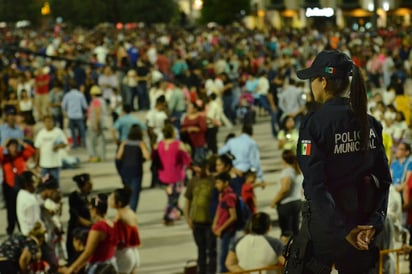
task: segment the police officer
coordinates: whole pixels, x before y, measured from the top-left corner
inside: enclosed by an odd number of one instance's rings
[[[358,68],[347,55],[338,51],[323,51],[318,54],[310,67],[297,72],[298,79],[310,79],[310,84],[315,100],[323,104],[320,109],[308,115],[300,128],[297,152],[298,159],[304,178],[303,188],[307,202],[301,230],[310,241],[304,260],[304,273],[330,273],[332,265],[342,274],[354,274],[373,273],[378,259],[378,251],[373,239],[382,230],[387,208],[388,192],[391,179],[386,156],[382,142],[382,126],[372,117],[367,115],[367,97],[363,79]],[[286,267],[286,273],[294,273]]]

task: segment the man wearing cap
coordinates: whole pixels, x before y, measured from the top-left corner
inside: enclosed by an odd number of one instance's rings
[[[87,123],[88,130],[86,136],[86,146],[89,156],[89,162],[98,162],[105,159],[105,142],[104,135],[105,123],[105,119],[107,115],[106,105],[102,97],[102,92],[99,86],[95,85],[90,89],[90,94],[92,98],[88,108]],[[98,149],[96,152],[96,147]]]

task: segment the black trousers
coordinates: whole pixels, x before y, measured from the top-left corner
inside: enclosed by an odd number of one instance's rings
[[[213,154],[217,154],[218,149],[217,146],[217,141],[218,127],[211,127],[207,129],[206,134],[206,138],[207,146],[209,151],[213,152]]]
[[[211,229],[211,224],[205,224],[193,223],[193,235],[195,242],[197,246],[198,254],[197,262],[198,268],[198,274],[212,274],[216,273],[217,254],[216,251],[216,238]]]
[[[335,226],[336,225],[326,223],[322,212],[317,212],[311,209],[309,220],[309,231],[311,235],[311,251],[312,255],[318,262],[330,267],[334,264],[339,273],[340,274],[369,274],[376,273],[376,268],[379,257],[379,250],[373,242],[370,246],[368,250],[364,251],[358,250],[353,247],[344,239],[337,238],[337,235],[341,234],[340,228]],[[309,271],[304,272],[308,274],[313,272]],[[306,224],[304,220],[302,224]]]
[[[3,182],[3,190],[7,213],[7,220],[8,222],[6,231],[8,235],[9,235],[13,234],[16,223],[18,226],[17,219],[16,207],[17,193],[17,189],[11,187],[5,182]]]
[[[300,220],[300,216],[302,204],[302,200],[293,201],[283,204],[279,204],[277,208],[279,219],[279,225],[281,229],[281,235],[289,237],[289,236],[296,235],[299,231]]]
[[[8,260],[4,260],[6,261],[0,261],[0,274],[16,274],[20,272],[19,266],[17,262],[15,262]]]

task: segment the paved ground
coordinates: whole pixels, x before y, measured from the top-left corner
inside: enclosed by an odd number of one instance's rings
[[[196,258],[196,251],[190,229],[183,220],[179,221],[173,226],[165,227],[161,221],[163,212],[166,202],[166,196],[162,189],[148,189],[150,182],[149,164],[146,162],[143,183],[145,188],[141,194],[138,213],[140,233],[142,241],[140,252],[142,265],[139,273],[167,274],[182,273],[186,261]],[[265,189],[256,189],[256,193],[260,210],[267,212],[276,220],[276,211],[267,207],[278,189],[277,180],[281,166],[280,157],[276,142],[271,136],[267,118],[259,116],[259,121],[255,128],[255,138],[260,144],[262,165],[266,182],[273,183]],[[113,163],[115,146],[111,141],[107,147],[107,161],[93,164],[86,163],[87,156],[84,150],[76,150],[71,153],[81,158],[82,164],[80,168],[75,170],[64,170],[61,175],[63,193],[67,194],[75,188],[75,184],[71,180],[72,176],[78,173],[86,172],[90,173],[93,180],[95,192],[109,192],[115,188],[122,186]],[[6,222],[6,212],[3,208],[0,213],[0,237],[4,237]],[[239,134],[240,128],[236,127],[232,129],[222,128],[219,133],[219,141],[223,140],[226,135],[231,131]],[[62,219],[66,224],[68,217],[67,197],[64,201],[64,213]],[[274,226],[270,234],[277,237],[280,235],[279,227]],[[403,273],[406,273],[406,264],[401,256]],[[137,113],[137,117],[143,119],[145,113]],[[114,215],[111,210],[108,215]],[[180,202],[183,206],[183,198]]]

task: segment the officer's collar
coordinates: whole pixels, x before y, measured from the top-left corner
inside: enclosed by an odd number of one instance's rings
[[[323,104],[325,105],[337,105],[348,104],[350,103],[350,99],[346,97],[336,97],[332,98],[328,100]]]

